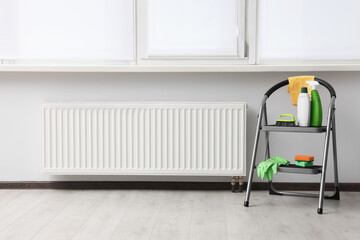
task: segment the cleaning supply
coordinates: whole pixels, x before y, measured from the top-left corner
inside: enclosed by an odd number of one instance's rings
[[[278,119],[276,120],[276,124],[274,125],[279,126],[287,126],[292,127],[296,126],[295,123],[295,117],[291,114],[284,114],[280,115],[280,118],[285,117],[291,117],[290,121],[289,119]]]
[[[307,81],[307,82],[312,89],[311,94],[311,109],[310,126],[314,127],[318,127],[322,125],[322,106],[320,96],[316,88],[319,84],[319,82],[315,81]]]
[[[298,97],[300,93],[302,87],[308,87],[307,81],[312,81],[316,78],[313,76],[298,76],[294,77],[289,77],[288,80],[289,84],[288,85],[288,93],[290,93],[292,101],[293,106],[297,106],[298,101]],[[311,93],[309,88],[309,94]]]
[[[306,155],[296,155],[295,158],[295,160],[304,161],[314,161],[314,156]]]
[[[289,161],[280,157],[276,156],[273,156],[273,157],[267,160],[260,163],[257,167],[258,178],[259,176],[263,181],[265,176],[268,180],[272,181],[272,179],[273,173],[277,174],[277,168],[281,165],[289,165]]]
[[[295,165],[301,167],[313,167],[314,157],[315,156],[301,155],[296,155],[295,158]]]
[[[301,126],[306,127],[310,125],[310,120],[311,108],[310,97],[308,93],[308,89],[306,87],[302,87],[301,89],[301,93],[299,95],[298,100],[297,115],[299,126]]]
[[[303,161],[295,161],[295,165],[301,167],[313,167],[313,161],[309,162]]]

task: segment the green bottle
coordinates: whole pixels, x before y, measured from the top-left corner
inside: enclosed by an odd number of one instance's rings
[[[310,126],[313,127],[318,127],[322,125],[322,106],[320,96],[317,90],[316,91],[316,86],[320,84],[316,81],[307,81],[307,82],[309,85],[309,87],[312,87],[311,96],[311,107]]]

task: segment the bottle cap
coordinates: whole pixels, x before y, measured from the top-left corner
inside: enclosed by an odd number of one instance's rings
[[[307,87],[302,87],[301,89],[301,93],[307,93],[308,91]]]

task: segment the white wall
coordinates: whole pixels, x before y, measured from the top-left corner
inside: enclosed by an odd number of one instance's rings
[[[266,90],[273,85],[289,76],[298,75],[313,74],[330,82],[336,90],[338,95],[337,104],[337,122],[339,173],[341,182],[360,182],[360,176],[358,172],[360,168],[360,150],[359,146],[360,128],[356,125],[360,119],[359,103],[360,73],[356,72],[321,72],[317,73],[0,73],[0,181],[34,181],[79,180],[117,180],[132,181],[136,180],[175,181],[229,181],[229,177],[160,177],[150,176],[144,177],[122,176],[50,176],[41,174],[41,103],[49,101],[244,101],[248,103],[247,167],[249,168],[255,129],[256,117],[260,101]],[[313,154],[319,164],[323,147],[323,135],[302,134],[298,135],[287,135],[283,133],[274,133],[271,137],[272,155],[276,154],[290,160],[297,154]],[[296,107],[291,105],[290,96],[284,87],[269,99],[268,105],[270,122],[274,122],[278,115],[285,113],[296,113]],[[319,176],[299,176],[280,174],[275,177],[275,181],[318,181]],[[323,100],[323,105],[327,105],[329,95],[324,91],[319,91]],[[330,158],[328,179],[332,180],[332,163]],[[259,159],[263,160],[264,150],[259,153]]]

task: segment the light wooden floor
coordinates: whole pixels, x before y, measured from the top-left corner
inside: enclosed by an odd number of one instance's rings
[[[360,193],[341,192],[341,201],[325,200],[324,205],[324,214],[319,216],[316,212],[318,199],[275,196],[270,196],[264,191],[253,191],[249,208],[243,207],[244,193],[232,193],[228,191],[173,191],[141,190],[0,190],[0,239],[17,239],[21,240],[32,239],[40,240],[73,239],[97,240],[116,239],[137,240],[148,239],[155,240],[202,239],[206,240],[265,239],[360,239]]]

